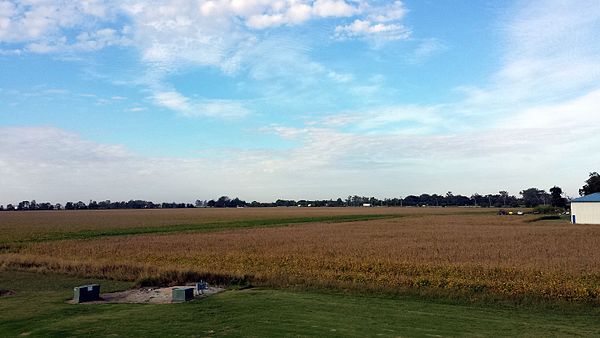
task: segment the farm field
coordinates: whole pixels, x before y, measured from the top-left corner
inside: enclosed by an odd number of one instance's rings
[[[313,221],[349,220],[370,217],[379,218],[432,213],[432,209],[414,208],[243,208],[241,209],[162,209],[140,210],[93,210],[18,212],[0,213],[0,242],[42,241],[46,240],[71,238],[75,234],[82,234],[81,238],[91,235],[110,232],[115,235],[127,234],[136,228],[141,233],[153,232],[175,232],[189,230],[202,230],[206,228],[223,229],[239,225],[260,226],[272,224],[277,225]],[[480,209],[456,208],[438,208],[433,211],[437,214],[454,213],[482,213]]]
[[[47,323],[38,334],[47,335],[68,332],[133,335],[150,332],[138,326],[128,333],[104,327],[98,331],[80,323],[108,319],[118,322],[139,316],[142,323],[160,315],[167,318],[192,318],[183,309],[192,309],[208,317],[207,324],[182,324],[182,335],[195,335],[199,329],[211,334],[235,336],[252,326],[251,335],[305,335],[360,336],[380,334],[385,336],[464,335],[468,334],[523,335],[594,335],[600,328],[598,319],[600,287],[600,227],[572,224],[562,220],[535,221],[536,216],[499,216],[491,209],[437,208],[353,208],[325,209],[277,208],[269,209],[117,210],[113,211],[1,213],[0,289],[16,290],[18,295],[0,298],[0,309],[24,318],[18,325],[12,320],[0,323],[0,331],[20,334],[33,321]],[[233,288],[254,286],[242,291],[229,291],[203,301],[180,305],[137,305],[107,304],[91,307],[75,307],[64,304],[74,286],[92,278],[102,280],[103,291],[127,289],[133,286],[170,285],[202,279]],[[18,307],[29,307],[37,291],[50,297],[41,317],[18,315]],[[367,323],[359,321],[365,308],[381,314]],[[331,310],[328,327],[318,323]],[[34,290],[36,283],[49,283],[48,289]],[[227,318],[213,316],[216,312],[230,314]],[[390,332],[376,331],[386,327]]]
[[[129,234],[126,227],[106,236],[100,223],[90,225],[92,232],[83,232],[82,238],[42,240],[27,242],[5,242],[0,262],[5,268],[67,273],[138,282],[142,284],[167,283],[200,276],[223,283],[231,281],[274,287],[296,286],[313,288],[371,290],[391,293],[404,292],[456,295],[461,297],[518,299],[529,298],[597,303],[600,292],[600,228],[557,221],[528,222],[532,217],[502,216],[480,209],[360,209],[304,209],[248,210],[249,223],[239,223],[246,210],[200,210],[191,215],[200,219],[205,213],[215,227],[198,229],[175,225],[166,233]],[[77,217],[84,225],[87,213],[56,213],[57,217]],[[32,228],[41,233],[50,226],[42,224]],[[146,217],[153,212],[133,212]],[[165,224],[165,219],[160,218],[155,224]],[[232,225],[245,224],[249,227],[237,228]],[[130,224],[137,224],[133,215]]]
[[[202,300],[183,304],[152,305],[132,304],[72,305],[64,302],[71,296],[71,286],[93,282],[100,283],[105,290],[117,290],[130,287],[130,283],[74,277],[56,274],[41,274],[18,272],[0,272],[0,285],[16,291],[13,296],[0,298],[0,335],[5,336],[132,336],[155,337],[178,336],[231,336],[275,337],[288,336],[350,337],[367,337],[498,336],[600,336],[599,310],[570,309],[566,311],[533,308],[514,308],[488,305],[456,304],[424,300],[412,297],[368,296],[308,291],[271,290],[262,288],[230,291]]]

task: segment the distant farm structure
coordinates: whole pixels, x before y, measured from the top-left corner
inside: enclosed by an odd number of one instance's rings
[[[571,222],[574,224],[600,224],[600,192],[575,199],[571,201]]]

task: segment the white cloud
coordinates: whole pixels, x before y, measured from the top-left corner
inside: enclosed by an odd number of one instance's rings
[[[369,14],[368,19],[375,22],[386,22],[397,21],[403,19],[408,12],[402,1],[392,1],[386,5],[380,6],[373,6],[366,3],[367,8],[369,8],[365,11]]]
[[[132,22],[134,44],[141,50],[144,61],[165,64],[185,64],[212,66],[220,68],[227,73],[238,71],[240,64],[255,46],[261,43],[260,31],[286,25],[297,25],[313,20],[328,18],[347,18],[370,14],[363,11],[356,3],[339,0],[290,0],[286,1],[276,0],[185,1],[164,0],[157,3],[150,3],[143,1],[130,1],[121,7]]]
[[[596,0],[582,1],[576,3],[557,0],[548,0],[543,2],[529,3],[518,2],[523,6],[516,8],[509,18],[501,23],[500,32],[504,35],[500,69],[492,75],[487,85],[460,88],[467,93],[467,99],[459,110],[469,114],[479,114],[496,115],[507,114],[506,108],[515,109],[541,104],[559,103],[598,88],[600,81],[600,37],[597,33],[600,29],[600,8]]]
[[[347,2],[343,0],[318,0],[314,1],[269,1],[255,2],[251,5],[244,6],[241,11],[237,6],[232,6],[234,10],[233,13],[245,17],[247,27],[255,29],[262,29],[284,25],[293,25],[302,23],[314,18],[343,17],[349,17],[358,13],[358,9]]]
[[[181,60],[192,59],[201,64],[215,65],[226,59],[248,38],[254,36],[255,31],[286,25],[297,25],[313,20],[332,18],[355,18],[353,24],[337,26],[336,37],[361,38],[378,35],[387,40],[405,38],[408,31],[400,22],[407,12],[401,0],[382,4],[368,1],[323,0],[163,0],[152,2],[130,0],[121,2],[113,1],[90,0],[77,2],[62,0],[26,0],[22,1],[2,0],[0,4],[0,43],[18,44],[24,42],[26,51],[38,53],[61,52],[68,50],[94,50],[113,45],[129,44],[133,36],[135,45],[142,49],[146,61],[164,61],[179,55]],[[119,19],[119,15],[127,17],[132,26]],[[78,36],[69,36],[69,30],[79,31]],[[3,48],[4,53],[11,49]]]
[[[93,0],[76,2],[63,0],[28,0],[22,1],[0,0],[0,54],[15,55],[26,53],[72,53],[97,50],[116,45],[138,49],[144,73],[129,82],[143,87],[154,96],[156,102],[185,116],[242,116],[250,113],[242,102],[206,98],[196,99],[177,97],[167,89],[173,87],[167,77],[183,69],[199,67],[213,67],[232,77],[243,72],[266,87],[260,93],[270,97],[281,96],[287,90],[296,92],[295,97],[323,94],[315,92],[316,84],[323,85],[323,80],[333,84],[351,86],[348,90],[372,96],[378,89],[371,85],[353,85],[360,80],[347,72],[334,71],[311,59],[311,41],[284,34],[264,34],[264,30],[274,30],[281,26],[295,26],[318,20],[329,23],[349,22],[347,31],[338,27],[337,37],[367,39],[377,43],[408,37],[408,30],[400,23],[406,12],[401,1],[390,2],[342,0],[159,0],[150,2],[141,0],[109,1]],[[360,27],[355,26],[360,22],[368,23]]]
[[[446,50],[447,46],[439,40],[435,39],[426,39],[419,42],[418,46],[407,56],[407,62],[411,64],[420,64],[427,60],[433,56],[438,54]]]
[[[114,199],[149,198],[164,200],[172,200],[170,195],[185,189],[185,185],[196,185],[190,177],[201,178],[205,168],[202,160],[192,161],[163,158],[145,158],[137,155],[121,146],[101,144],[86,140],[76,134],[49,127],[24,127],[22,128],[0,128],[0,146],[3,150],[0,154],[0,184],[3,190],[0,200],[0,204],[11,203],[32,199],[62,202],[67,200]],[[197,192],[202,192],[201,187],[197,186]],[[210,173],[206,172],[206,177],[210,177]]]
[[[153,99],[157,104],[173,110],[182,112],[187,113],[192,110],[191,105],[186,97],[177,92],[173,91],[167,92],[161,92],[154,94]]]
[[[317,15],[321,17],[348,17],[353,15],[357,13],[358,9],[349,5],[346,1],[340,0],[316,0],[313,4],[313,12]]]
[[[205,117],[228,118],[239,118],[250,114],[250,111],[243,106],[241,102],[229,100],[217,100],[195,99],[191,99],[176,91],[160,91],[154,94],[152,98],[156,104],[177,112],[186,117]]]
[[[327,74],[328,77],[334,81],[338,83],[347,83],[351,82],[354,78],[355,77],[351,74],[347,73],[341,73],[333,71],[329,71]]]
[[[133,155],[121,146],[103,145],[81,139],[78,135],[53,127],[2,127],[0,131],[1,147],[6,150],[3,154],[2,160],[8,162],[29,162],[40,161],[48,163],[67,164],[72,161],[77,162],[87,161],[108,163],[128,158]],[[31,165],[28,170],[40,170],[36,165]]]
[[[512,114],[508,117],[499,121],[497,126],[509,127],[515,129],[544,129],[556,132],[563,130],[567,130],[575,134],[582,134],[595,135],[591,130],[596,130],[600,125],[600,88],[569,101],[553,104],[542,105],[534,106]],[[557,140],[552,140],[549,142],[554,142]]]
[[[377,41],[383,41],[404,40],[410,37],[411,31],[401,24],[394,24],[396,23],[389,24],[378,22],[373,22],[366,20],[356,19],[354,22],[348,25],[343,25],[335,27],[335,37],[338,39],[346,39],[361,38],[374,39]]]
[[[352,23],[345,25],[339,25],[335,27],[334,37],[341,40],[352,39],[365,39],[374,41],[377,44],[381,44],[387,41],[402,40],[408,39],[411,35],[411,31],[400,22],[408,12],[401,1],[394,1],[386,5],[374,6],[367,2],[363,3],[362,12],[366,13],[364,17],[355,19]]]
[[[445,122],[439,115],[442,107],[430,106],[404,105],[406,106],[388,106],[371,108],[354,112],[344,113],[331,115],[323,119],[321,123],[326,126],[335,128],[350,127],[357,131],[372,133],[378,131],[385,134],[402,129],[406,132],[412,133],[417,130],[421,130],[421,132],[434,130]]]
[[[116,9],[111,1],[90,0],[78,2],[71,1],[39,0],[25,0],[21,1],[4,0],[0,2],[0,44],[24,44],[24,47],[3,48],[3,50],[16,50],[23,49],[30,52],[38,53],[61,52],[74,49],[81,51],[94,50],[117,44],[121,44],[126,40],[123,29],[116,30],[108,26],[115,19],[114,14]],[[68,30],[81,30],[80,35],[76,37],[69,37]]]

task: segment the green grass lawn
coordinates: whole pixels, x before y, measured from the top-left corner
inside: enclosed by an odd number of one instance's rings
[[[0,298],[0,337],[25,335],[34,336],[128,336],[155,337],[192,336],[243,336],[266,337],[296,336],[415,337],[458,336],[600,336],[600,309],[587,307],[561,311],[538,308],[509,307],[494,305],[462,305],[410,297],[384,297],[350,294],[338,294],[322,292],[257,289],[227,291],[209,298],[182,304],[145,305],[139,304],[86,304],[72,305],[64,302],[71,297],[73,286],[95,282],[101,283],[103,292],[129,288],[130,284],[116,281],[86,279],[54,274],[45,275],[32,273],[0,271],[0,288],[16,291],[16,295]]]

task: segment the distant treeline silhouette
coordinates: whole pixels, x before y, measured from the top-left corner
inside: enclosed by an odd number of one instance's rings
[[[34,200],[20,202],[15,205],[0,206],[0,211],[21,210],[25,211],[38,210],[93,210],[116,209],[157,209],[180,208],[227,208],[250,207],[357,207],[361,206],[378,207],[448,207],[452,206],[469,207],[534,207],[540,205],[549,205],[562,207],[566,205],[567,199],[563,197],[562,188],[555,186],[549,192],[536,188],[529,188],[520,192],[521,197],[510,195],[505,191],[500,191],[496,194],[481,195],[477,193],[470,196],[458,195],[448,192],[444,195],[434,194],[409,195],[404,197],[386,198],[382,199],[355,195],[342,198],[323,200],[289,200],[279,199],[273,202],[261,202],[255,201],[247,202],[238,198],[230,198],[224,195],[215,200],[196,200],[194,204],[188,203],[155,203],[150,201],[140,200],[121,201],[115,202],[109,200],[96,202],[92,200],[87,203],[81,201],[75,202],[67,202],[63,205],[59,203],[54,204],[47,202],[39,203]]]

